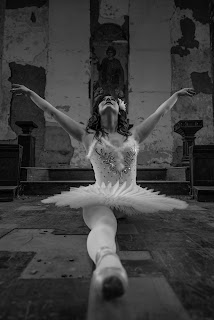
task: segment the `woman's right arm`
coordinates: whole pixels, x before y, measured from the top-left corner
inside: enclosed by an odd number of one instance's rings
[[[19,95],[23,94],[27,96],[41,109],[45,112],[46,112],[54,118],[62,127],[67,133],[80,142],[83,142],[83,139],[85,135],[85,130],[83,126],[82,126],[77,122],[73,120],[68,116],[54,107],[48,102],[33,91],[26,87],[22,85],[17,84],[13,84],[12,87],[11,92],[16,94]]]

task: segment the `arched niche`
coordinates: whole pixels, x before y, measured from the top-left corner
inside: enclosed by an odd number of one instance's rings
[[[92,113],[93,104],[99,95],[103,93],[111,94],[122,99],[126,102],[128,108],[128,67],[129,45],[127,29],[114,23],[105,23],[101,25],[98,23],[90,39],[91,63],[91,76],[89,94],[91,101],[91,111]]]

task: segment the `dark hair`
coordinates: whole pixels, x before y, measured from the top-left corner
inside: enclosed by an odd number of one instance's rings
[[[114,57],[116,54],[116,50],[113,46],[109,46],[106,51],[106,55],[109,51],[113,52]]]
[[[86,130],[87,133],[91,133],[90,129],[95,131],[95,133],[94,137],[98,140],[100,141],[100,137],[104,136],[109,134],[101,127],[101,118],[100,116],[98,107],[100,103],[104,98],[105,96],[109,96],[109,94],[105,94],[97,98],[97,99],[94,104],[92,116],[89,118]],[[129,124],[126,111],[120,109],[119,112],[118,117],[118,121],[117,132],[122,135],[123,135],[127,138],[133,134],[129,131]]]

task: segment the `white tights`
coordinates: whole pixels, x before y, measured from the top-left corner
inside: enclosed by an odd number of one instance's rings
[[[83,207],[83,218],[86,224],[91,230],[88,236],[87,241],[87,247],[88,253],[90,257],[95,263],[96,255],[98,251],[101,247],[107,247],[111,248],[114,253],[116,253],[116,248],[115,237],[117,229],[117,221],[113,212],[108,207],[102,206],[93,206],[89,207]]]

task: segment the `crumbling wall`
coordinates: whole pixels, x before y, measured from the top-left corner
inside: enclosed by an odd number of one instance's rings
[[[180,98],[172,110],[166,115],[161,120],[153,132],[142,144],[138,164],[142,166],[161,166],[180,165],[182,156],[182,138],[173,131],[175,122],[185,119],[203,119],[204,128],[196,134],[196,144],[213,144],[213,121],[212,90],[211,59],[209,19],[209,1],[179,0],[147,0],[143,1],[137,0],[130,2],[130,83],[129,94],[131,123],[138,123],[147,117],[165,100],[174,92],[184,87],[193,87],[198,94],[192,98],[186,97]]]
[[[32,134],[36,137],[36,166],[46,167],[69,166],[70,162],[75,166],[82,166],[89,165],[85,158],[83,148],[63,130],[59,127],[57,123],[36,106],[28,98],[21,96],[12,96],[10,92],[11,82],[23,84],[30,88],[49,101],[57,108],[63,111],[77,121],[81,122],[85,125],[89,115],[88,83],[89,79],[89,4],[84,1],[62,1],[32,0],[27,1],[21,0],[14,1],[8,0],[6,6],[4,27],[2,85],[2,98],[0,124],[0,140],[7,143],[17,143],[17,136],[21,133],[21,129],[14,124],[16,120],[32,120],[38,125],[38,129],[34,129]]]
[[[172,72],[172,91],[176,91],[183,87],[193,87],[198,94],[191,98],[180,98],[176,105],[172,110],[172,126],[180,120],[196,120],[198,119],[203,120],[203,128],[196,133],[195,144],[207,144],[214,143],[213,113],[212,94],[212,77],[211,54],[210,38],[209,15],[209,0],[200,1],[186,0],[174,0],[175,9],[170,24],[172,44],[171,50]],[[182,138],[177,134],[173,132],[173,164],[178,166],[182,157]]]
[[[0,20],[0,26],[5,27],[0,32],[0,55],[2,51],[2,85],[0,123],[0,142],[16,143],[17,137],[21,130],[14,123],[18,120],[32,120],[40,127],[32,131],[36,138],[36,165],[45,167],[66,166],[90,167],[89,163],[85,158],[85,149],[67,134],[53,119],[44,113],[25,97],[12,97],[10,90],[12,81],[20,82],[30,87],[58,108],[78,122],[86,126],[90,113],[89,85],[90,75],[89,48],[90,33],[97,24],[114,23],[124,28],[124,32],[129,34],[129,64],[128,68],[129,104],[129,116],[131,124],[137,124],[147,117],[176,90],[185,87],[194,87],[198,94],[192,98],[180,98],[171,112],[164,116],[150,136],[142,143],[138,161],[138,166],[162,166],[179,165],[182,157],[182,138],[173,131],[174,123],[184,119],[202,119],[205,127],[197,133],[196,144],[213,144],[213,121],[211,57],[208,0],[129,0],[116,2],[112,0],[91,0],[96,18],[90,22],[90,1],[51,0],[49,4],[47,0],[6,0],[5,18]],[[3,5],[0,10],[4,11]]]
[[[12,82],[23,84],[30,87],[44,97],[45,86],[46,82],[45,77],[45,71],[47,63],[47,53],[48,35],[47,31],[48,23],[48,5],[47,1],[9,1],[6,2],[4,22],[3,55],[2,58],[2,88],[1,92],[2,96],[0,124],[0,140],[6,143],[17,143],[17,135],[21,133],[21,129],[15,125],[15,121],[20,120],[32,120],[38,125],[38,129],[34,130],[33,134],[36,138],[36,165],[39,166],[41,164],[40,159],[42,149],[43,151],[45,123],[43,112],[36,107],[31,101],[24,97],[13,96],[10,92]]]

